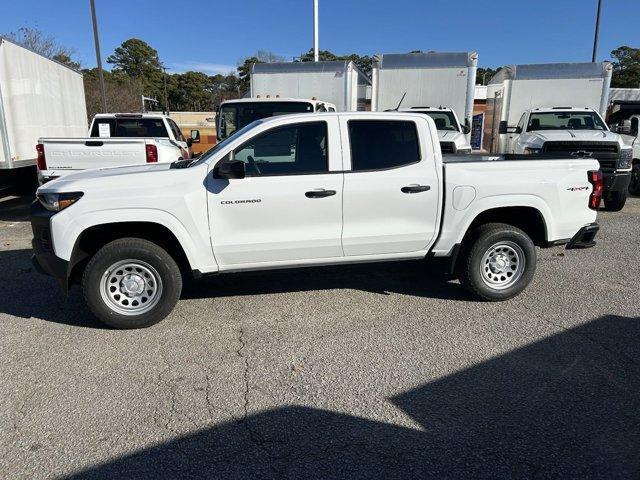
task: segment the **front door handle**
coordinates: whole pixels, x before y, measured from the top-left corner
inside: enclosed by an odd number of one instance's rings
[[[331,190],[319,189],[317,190],[309,191],[304,194],[308,198],[322,198],[335,195],[337,193],[336,190]]]
[[[404,193],[417,193],[426,191],[430,190],[431,187],[427,185],[410,185],[408,186],[402,187],[401,190]]]

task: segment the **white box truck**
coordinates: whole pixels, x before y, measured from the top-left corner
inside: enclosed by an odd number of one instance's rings
[[[579,107],[587,107],[599,112],[602,117],[606,115],[612,71],[612,65],[608,62],[600,63],[564,63],[513,65],[505,66],[491,79],[487,88],[487,105],[483,146],[487,150],[494,153],[508,152],[509,148],[506,127],[516,125],[526,110],[558,106]]]
[[[372,111],[382,111],[396,108],[406,91],[402,106],[407,108],[416,107],[437,109],[441,107],[453,110],[467,130],[471,125],[473,110],[478,56],[476,52],[431,52],[427,53],[393,54],[379,54],[372,70]],[[466,140],[468,144],[470,133],[466,132]]]
[[[82,74],[68,67],[0,37],[0,189],[35,185],[36,175],[35,165],[37,156],[36,146],[39,136],[57,136],[64,137],[83,136],[87,129],[87,115]]]
[[[283,97],[302,99],[318,99],[335,105],[338,111],[361,111],[368,110],[367,87],[371,85],[370,79],[357,67],[353,61],[321,61],[319,62],[294,62],[256,63],[252,65],[250,80],[250,97],[272,98]]]

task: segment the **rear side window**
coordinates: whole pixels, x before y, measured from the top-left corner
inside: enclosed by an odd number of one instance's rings
[[[380,170],[400,167],[420,161],[420,153],[416,125],[413,121],[375,120],[349,120],[348,126],[351,149],[351,155],[352,171]]]
[[[100,137],[100,124],[109,125],[109,129],[110,137],[134,137],[132,138],[149,137],[168,138],[168,133],[162,119],[138,118],[99,118],[94,121],[90,136],[93,137]],[[103,131],[107,127],[102,127]]]

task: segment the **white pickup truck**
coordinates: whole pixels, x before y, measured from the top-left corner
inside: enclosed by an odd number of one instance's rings
[[[443,107],[433,108],[435,107],[413,107],[405,109],[400,109],[401,112],[414,112],[428,115],[434,120],[438,133],[442,154],[471,153],[471,146],[467,139],[466,135],[470,133],[471,129],[469,125],[461,125],[456,114],[451,108]]]
[[[191,158],[191,147],[193,139],[185,139],[176,123],[166,115],[156,114],[97,114],[90,125],[88,138],[42,138],[38,140],[37,151],[38,176],[40,184],[79,170],[151,163],[166,163],[181,159]]]
[[[619,211],[624,207],[627,196],[627,188],[631,179],[632,157],[632,147],[626,144],[620,135],[610,131],[597,111],[585,107],[551,107],[526,110],[515,127],[508,127],[507,132],[507,152],[517,154],[539,154],[593,158],[598,160],[604,177],[604,190],[603,194],[604,208],[610,211]]]
[[[117,328],[134,328],[152,325],[171,313],[181,293],[183,276],[319,265],[441,257],[448,260],[451,271],[481,300],[505,300],[518,294],[531,282],[536,266],[536,245],[542,247],[565,244],[569,247],[592,247],[597,230],[596,209],[600,202],[602,179],[596,159],[538,159],[522,156],[485,157],[469,155],[442,157],[434,121],[426,115],[411,113],[344,112],[288,115],[255,121],[205,153],[199,160],[78,172],[48,183],[38,189],[31,215],[35,268],[57,278],[65,291],[74,283],[80,283],[90,310],[102,321]]]

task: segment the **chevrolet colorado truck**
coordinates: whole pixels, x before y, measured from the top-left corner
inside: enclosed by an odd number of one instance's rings
[[[626,144],[620,135],[610,131],[598,112],[589,108],[563,107],[552,107],[531,109],[524,112],[516,126],[508,129],[508,152],[518,154],[547,154],[598,159],[604,178],[604,187],[603,198],[605,210],[618,211],[625,206],[627,195],[627,188],[631,179],[632,161],[632,147]]]
[[[411,113],[342,112],[286,115],[258,120],[243,128],[195,160],[77,172],[40,186],[31,214],[35,268],[58,279],[65,292],[73,283],[80,283],[89,309],[103,322],[118,329],[150,326],[170,314],[180,296],[183,278],[231,272],[335,264],[440,258],[448,260],[449,268],[477,298],[494,301],[509,299],[522,291],[532,279],[536,266],[536,246],[588,247],[594,245],[596,211],[602,191],[602,178],[596,159],[458,155],[443,158],[434,121],[426,115]]]
[[[89,129],[89,138],[40,138],[36,147],[37,157],[38,179],[41,184],[79,170],[151,163],[168,163],[180,159],[191,158],[192,138],[185,139],[176,123],[166,115],[158,114],[124,114],[99,114],[95,116]]]

